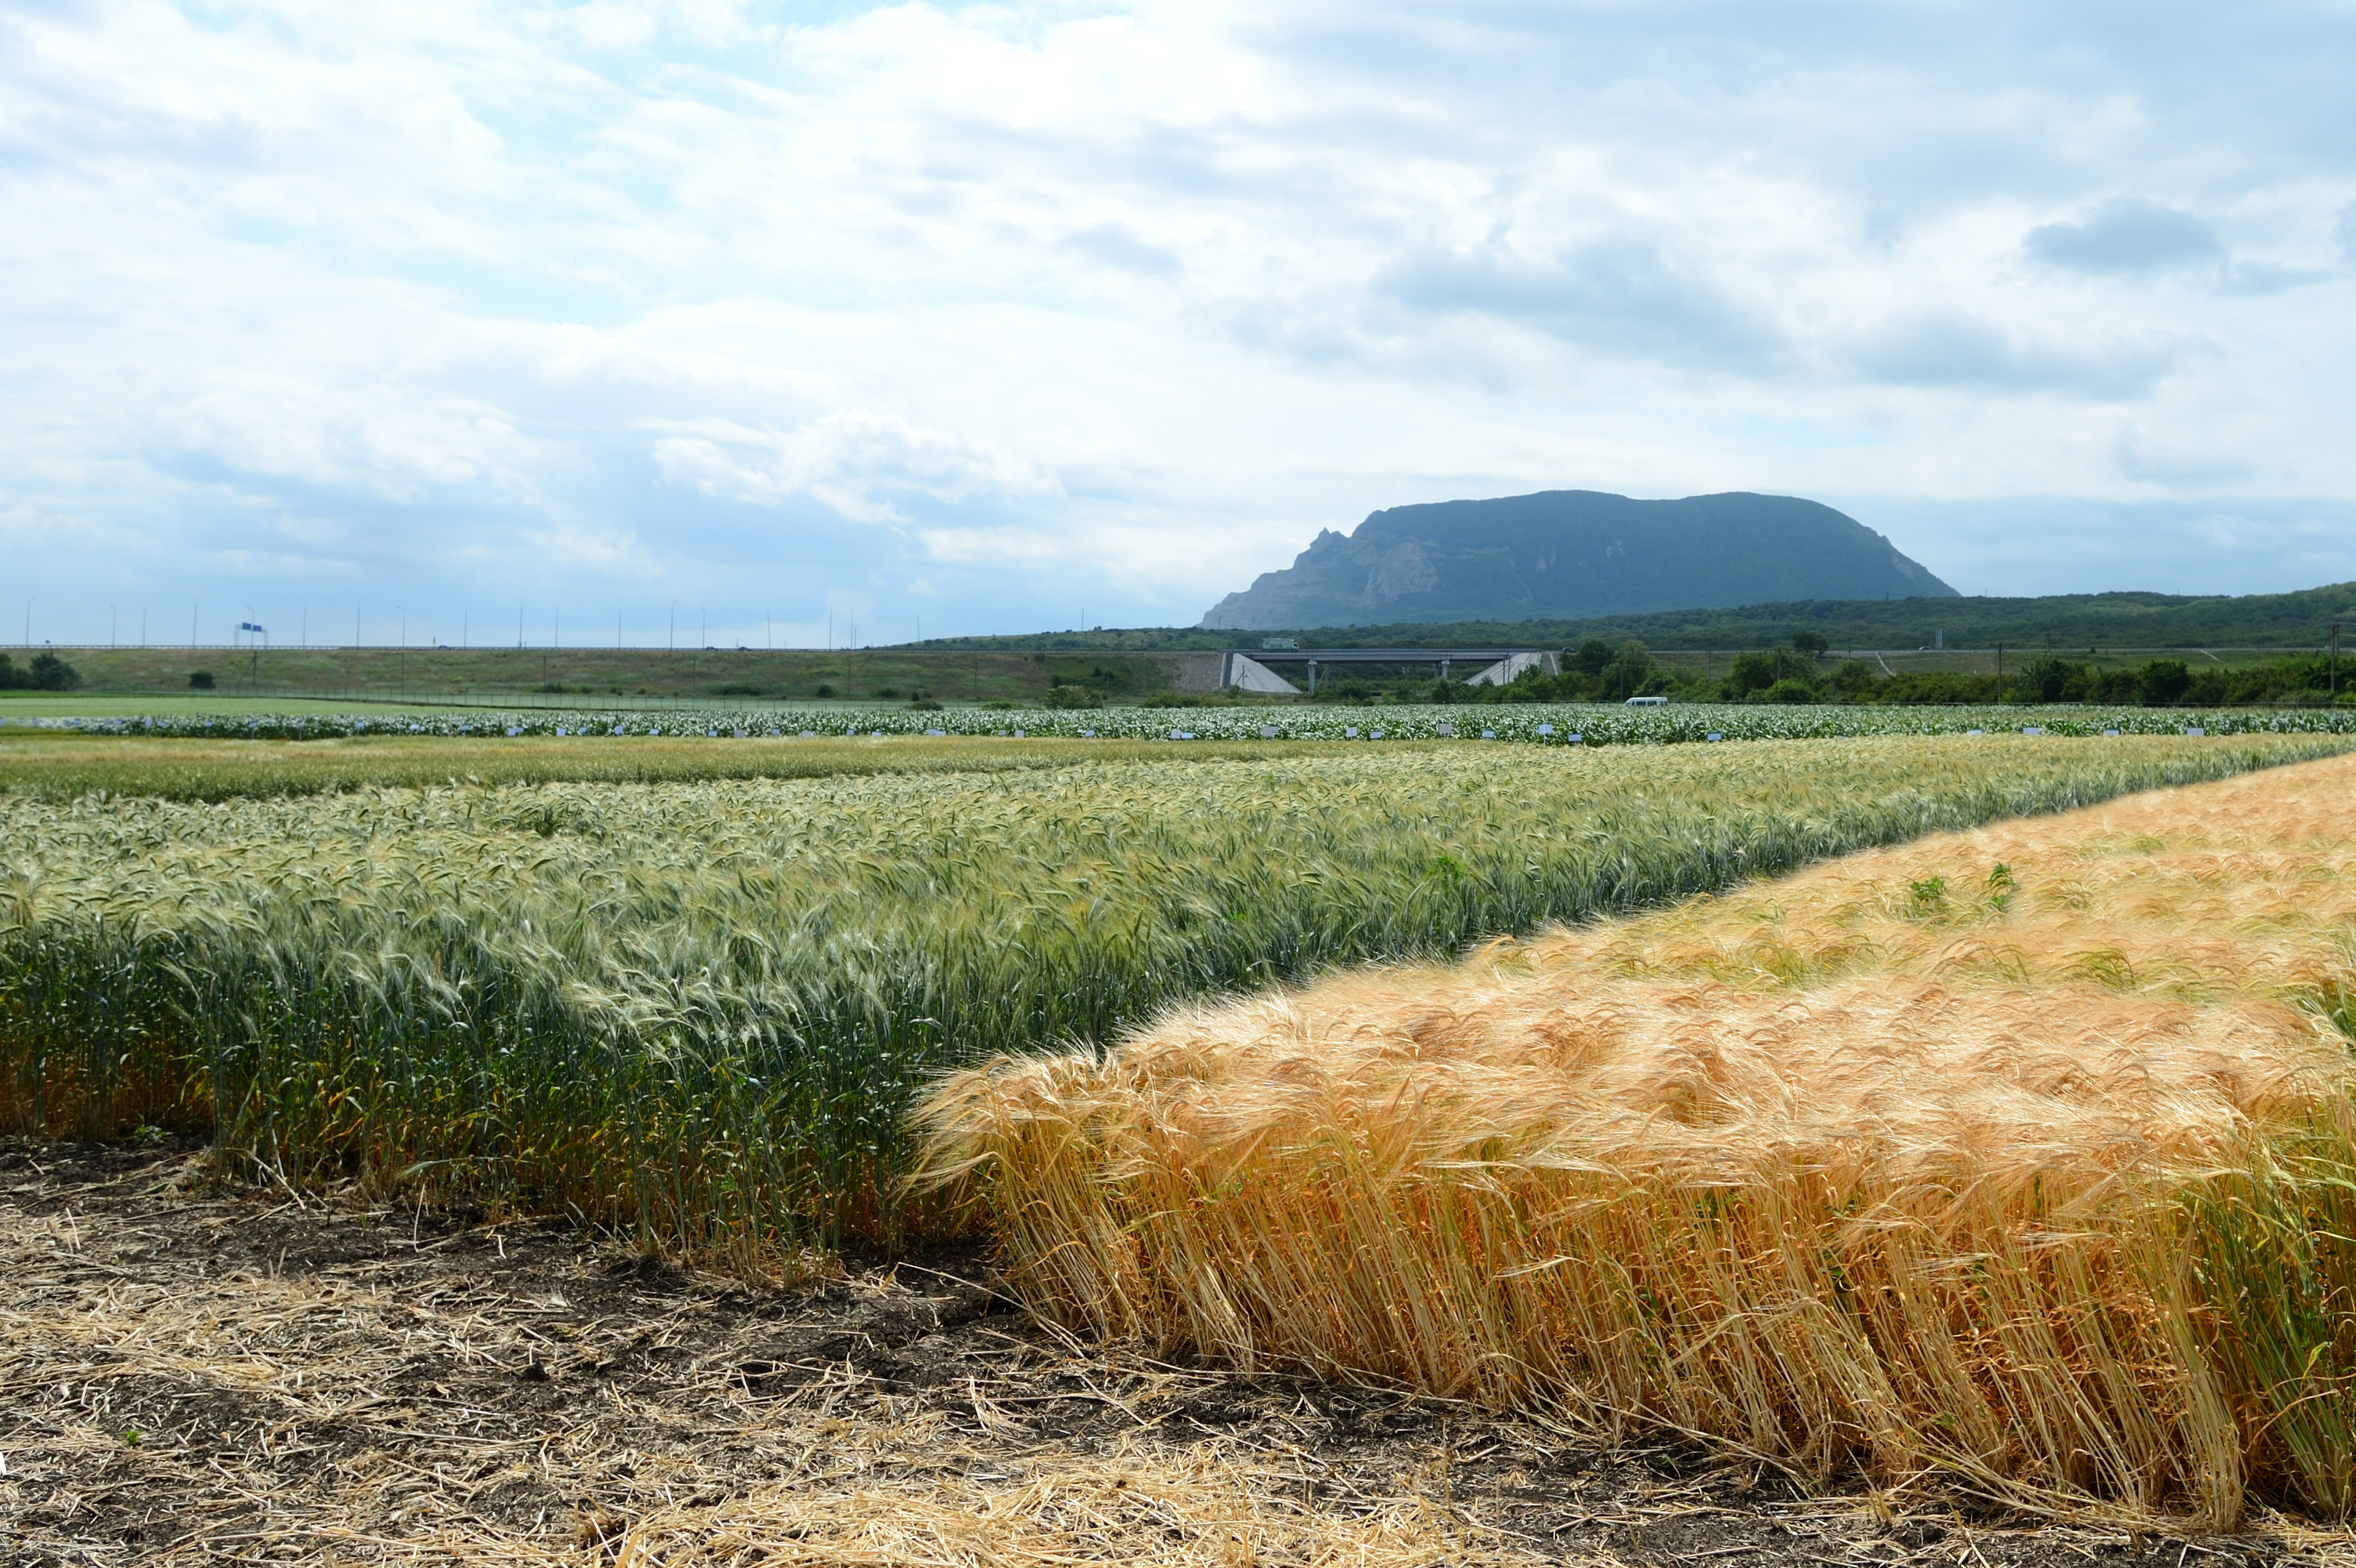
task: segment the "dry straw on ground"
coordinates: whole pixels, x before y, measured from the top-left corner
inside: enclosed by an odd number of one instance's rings
[[[1545,1435],[1433,1415],[1394,1397],[1375,1433],[1332,1444],[1335,1399],[1196,1371],[1090,1354],[1001,1307],[968,1277],[910,1266],[839,1277],[824,1290],[767,1296],[626,1257],[584,1255],[573,1239],[540,1226],[456,1226],[431,1216],[190,1194],[182,1184],[203,1168],[183,1154],[0,1147],[0,1563],[442,1563],[543,1568],[834,1564],[1030,1568],[1087,1563],[1431,1565],[1597,1559],[1584,1541],[1709,1524],[1707,1489],[1634,1474],[1601,1486],[1590,1467],[1548,1477]],[[1784,1502],[1751,1517],[1770,1554],[1862,1534],[1855,1506]]]
[[[2254,1493],[2341,1516],[2356,1489],[2356,1175],[2347,1061],[2356,976],[2356,762],[2337,759],[1918,842],[1638,919],[1494,944],[1459,967],[1354,973],[1291,993],[1181,1010],[1108,1054],[999,1061],[946,1081],[925,1106],[935,1171],[978,1183],[1033,1302],[1072,1324],[1256,1365],[1284,1362],[1395,1378],[1437,1392],[1680,1430],[1822,1477],[1854,1465],[1891,1488],[1935,1477],[2027,1507],[2229,1525]]]

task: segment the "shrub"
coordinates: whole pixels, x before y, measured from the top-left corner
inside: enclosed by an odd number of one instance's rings
[[[2192,673],[2181,700],[2193,705],[2211,706],[2231,701],[2234,694],[2234,672],[2222,667],[2210,667]],[[2297,693],[2284,692],[2269,694],[2295,698]]]
[[[78,672],[50,651],[43,651],[31,660],[29,667],[33,685],[38,689],[55,691],[73,689],[80,684]]]
[[[1862,660],[1847,660],[1836,667],[1831,680],[1831,687],[1845,698],[1854,700],[1871,697],[1881,679],[1873,665]]]
[[[2138,682],[2140,699],[2146,706],[2166,706],[2179,699],[2191,684],[2191,674],[2187,665],[2181,660],[2154,659],[2143,667]]]
[[[1085,687],[1074,685],[1058,685],[1052,688],[1045,697],[1045,706],[1052,709],[1066,710],[1101,708],[1102,699]]]
[[[1654,676],[1655,667],[1646,646],[1641,640],[1630,639],[1624,643],[1600,677],[1601,694],[1606,700],[1618,701],[1641,693]]]
[[[2092,671],[2088,667],[2065,661],[2049,654],[2030,659],[2019,672],[2018,696],[2043,702],[2052,702],[2083,698],[2092,681]]]
[[[1795,681],[1811,688],[1813,700],[1813,687],[1816,673],[1813,661],[1792,649],[1779,648],[1739,654],[1733,661],[1726,683],[1728,697],[1740,700],[1770,689],[1781,682]]]
[[[198,670],[189,675],[188,685],[191,689],[209,690],[215,688],[216,681],[213,672],[207,670]]]
[[[1609,643],[1601,638],[1588,638],[1565,660],[1569,667],[1581,674],[1591,677],[1599,675],[1613,661],[1614,651]]]

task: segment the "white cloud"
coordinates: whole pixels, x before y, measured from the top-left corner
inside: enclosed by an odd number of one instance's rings
[[[2023,243],[2031,255],[2051,265],[2095,273],[2145,273],[2222,261],[2225,251],[2210,224],[2189,211],[2144,199],[2115,198],[2099,205],[2080,219],[2043,224],[2030,230]]]
[[[2138,398],[2205,345],[2166,336],[2082,342],[2023,340],[1990,323],[1958,311],[1933,310],[1874,325],[1859,336],[1850,352],[1857,365],[1871,377],[1903,385],[1966,387],[2004,392],[2060,394],[2110,400]]]
[[[900,520],[893,493],[919,493],[951,503],[976,495],[1043,496],[1061,494],[1054,475],[981,443],[916,427],[898,416],[842,412],[787,432],[748,429],[716,421],[701,421],[659,437],[653,444],[654,459],[666,478],[723,498],[769,507],[805,494],[855,523]],[[648,428],[673,428],[655,420]]]
[[[754,0],[321,7],[304,0],[98,0],[0,14],[0,496],[17,575],[63,618],[129,593],[293,598],[358,584],[422,603],[518,574],[629,621],[631,596],[695,592],[822,632],[826,592],[878,580],[863,624],[915,594],[935,632],[1055,620],[1180,620],[1377,506],[1570,484],[1665,496],[1734,487],[1875,496],[1935,519],[2021,496],[2104,540],[2116,506],[2248,517],[2356,500],[2356,462],[2339,427],[2356,355],[2356,170],[2342,150],[2344,18],[2286,9],[2259,28],[2190,11],[2115,17],[2052,7],[1558,6],[1450,3],[781,7]],[[1903,541],[1946,576],[1951,559],[2003,579],[1977,537]],[[2102,557],[2011,535],[2024,562],[2075,560],[2076,587],[2108,586]],[[2267,560],[2356,577],[2356,556],[2324,534]]]

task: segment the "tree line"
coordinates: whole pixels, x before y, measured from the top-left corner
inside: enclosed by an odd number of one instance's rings
[[[51,652],[45,651],[33,656],[27,667],[19,668],[9,656],[0,653],[0,689],[30,689],[61,691],[73,689],[80,684],[80,677],[73,667]]]
[[[1641,640],[1589,639],[1564,653],[1558,675],[1533,669],[1505,687],[1469,687],[1457,680],[1386,679],[1369,673],[1345,673],[1321,683],[1317,699],[1338,702],[1525,703],[1624,700],[1634,696],[1660,696],[1685,702],[1894,704],[2082,703],[2161,706],[2222,706],[2350,701],[2347,678],[2335,683],[2325,655],[2292,655],[2252,666],[2195,667],[2180,658],[2157,657],[2139,665],[2108,667],[2043,652],[1997,671],[1887,671],[1876,660],[1832,658],[1824,635],[1803,628],[1780,645],[1741,653],[1701,670],[1663,663]]]

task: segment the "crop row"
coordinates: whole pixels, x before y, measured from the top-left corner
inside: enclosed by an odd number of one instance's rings
[[[351,1178],[577,1216],[753,1269],[816,1236],[904,1234],[936,1219],[895,1197],[908,1098],[941,1067],[988,1054],[1114,1039],[1179,998],[1300,977],[1335,964],[1445,954],[1483,937],[1668,900],[1861,847],[2346,749],[2332,736],[2077,742],[1885,739],[1733,748],[1423,748],[1082,763],[1044,771],[661,784],[473,784],[196,804],[145,798],[0,795],[0,1123],[54,1135],[211,1124],[223,1146],[291,1183]]]
[[[1589,745],[2027,732],[2062,735],[2356,734],[2356,711],[2343,709],[2179,709],[2148,708],[1782,706],[1680,703],[1655,708],[1567,703],[1472,707],[1114,709],[1074,710],[913,709],[905,707],[713,709],[705,710],[451,711],[391,714],[168,715],[102,719],[42,719],[16,722],[89,731],[172,738],[327,739],[373,735],[740,738],[937,735],[1147,740],[1458,740]]]

